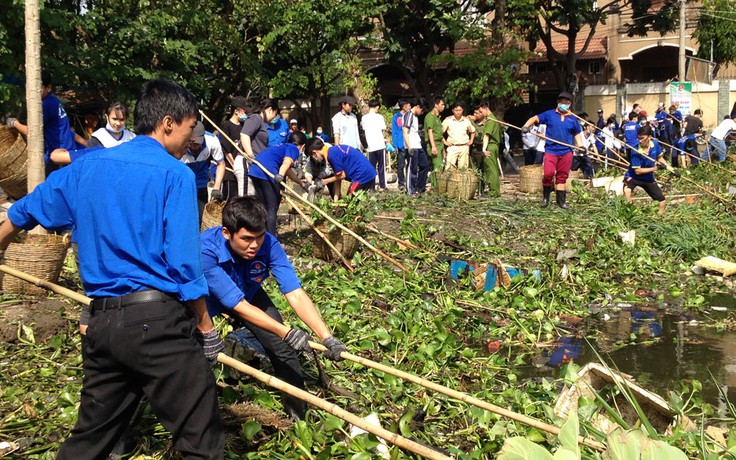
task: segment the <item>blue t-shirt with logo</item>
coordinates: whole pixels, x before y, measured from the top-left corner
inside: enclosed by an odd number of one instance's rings
[[[281,292],[287,294],[301,287],[300,281],[282,246],[274,236],[266,232],[263,244],[253,259],[244,259],[231,253],[229,243],[222,233],[222,227],[218,226],[205,230],[201,235],[201,256],[204,273],[210,292],[206,298],[209,314],[213,317],[220,313],[230,311],[243,300],[250,302],[261,288],[261,284],[272,274],[279,285]]]
[[[283,144],[288,140],[289,130],[289,124],[282,118],[277,118],[274,123],[267,123],[268,141],[268,147],[271,147]]]
[[[50,152],[58,148],[65,149],[69,151],[76,150],[78,146],[74,139],[74,134],[71,128],[68,117],[59,99],[54,94],[48,94],[42,101],[43,120],[44,128],[44,158],[46,163],[50,163]]]
[[[574,145],[575,136],[582,131],[580,124],[576,118],[571,114],[563,114],[557,111],[557,109],[552,109],[538,115],[540,123],[546,125],[546,129],[545,136],[550,139],[559,141],[569,145]],[[558,156],[564,155],[571,152],[571,148],[553,141],[547,141],[545,144],[545,152],[551,154]]]
[[[637,174],[639,168],[650,168],[655,166],[657,159],[661,157],[663,153],[660,145],[658,141],[654,139],[650,139],[650,147],[647,153],[639,144],[631,145],[637,149],[631,152],[631,162],[629,168],[625,174],[625,177],[629,177],[644,182],[655,182],[654,173],[650,172],[643,174]]]
[[[375,181],[377,173],[376,169],[360,151],[352,147],[345,145],[336,145],[329,148],[327,152],[327,160],[335,173],[344,172],[346,179],[351,182],[357,182],[361,185]]]

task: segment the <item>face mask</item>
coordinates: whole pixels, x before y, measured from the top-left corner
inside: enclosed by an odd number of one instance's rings
[[[113,129],[113,128],[108,121],[106,128],[106,129],[112,133],[118,134],[122,132],[124,130],[124,126],[122,127],[118,130]]]
[[[281,116],[277,115],[268,123],[273,124],[274,124],[281,118],[279,117]]]
[[[243,122],[247,120],[248,116],[247,114],[244,114],[240,116],[239,115],[238,120],[241,122]]]
[[[644,126],[648,123],[646,121],[642,121],[638,124],[640,124],[640,126]]]
[[[570,104],[568,104],[558,103],[558,108],[560,112],[566,112],[569,110],[570,106]]]
[[[316,131],[317,134],[322,134],[323,132],[323,130],[319,129],[317,130]]]

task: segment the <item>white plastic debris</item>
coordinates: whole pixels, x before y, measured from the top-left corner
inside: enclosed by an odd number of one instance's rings
[[[623,243],[628,243],[633,246],[635,243],[635,237],[636,233],[635,230],[630,230],[627,232],[619,232],[619,234],[622,239]]]
[[[381,458],[389,459],[390,457],[388,447],[383,439],[379,438],[378,437],[380,444],[376,447],[376,451]],[[367,416],[363,419],[370,424],[379,427],[381,427],[380,421],[377,413],[372,413]],[[364,429],[353,425],[351,425],[349,435],[351,439],[359,435],[367,433]]]

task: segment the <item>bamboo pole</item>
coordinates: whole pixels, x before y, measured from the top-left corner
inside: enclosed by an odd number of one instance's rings
[[[10,275],[14,276],[37,286],[51,291],[67,297],[82,304],[89,306],[92,299],[84,295],[72,290],[44,280],[8,266],[4,264],[0,264],[0,271]]]
[[[343,409],[336,405],[309,393],[263,372],[249,366],[222,353],[216,357],[219,362],[248,375],[267,385],[282,391],[340,418],[397,446],[428,459],[448,460],[452,458],[431,448],[410,440],[398,434],[389,431],[381,427],[367,422],[363,419]]]
[[[306,215],[300,207],[287,196],[284,196],[285,200],[294,208],[303,219],[307,221],[307,222],[317,234],[328,246],[334,253],[338,256],[345,266],[351,273],[354,272],[354,268],[351,264],[337,248],[333,244],[328,238],[322,231],[318,229],[310,217]]]
[[[500,407],[474,397],[468,394],[435,383],[415,375],[346,352],[341,353],[342,358],[362,365],[400,378],[475,406],[533,427],[554,435],[559,435],[560,428],[530,417]],[[579,436],[577,441],[581,444],[602,452],[606,447],[601,443],[592,439]],[[326,347],[310,340],[309,345],[316,350],[325,351]]]
[[[283,183],[282,187],[294,197],[300,201],[313,209],[343,231],[353,236],[360,242],[371,250],[407,273],[411,272],[406,267],[399,262],[371,244],[359,235],[340,223],[313,203],[304,198],[290,187]],[[242,156],[247,157],[241,148],[222,131],[221,133]],[[269,177],[273,178],[273,174],[255,159],[251,159],[252,162],[263,170]],[[206,121],[208,121],[213,127],[218,127],[201,109],[200,113]]]
[[[392,235],[386,233],[382,231],[371,225],[367,225],[366,227],[368,230],[378,234],[387,238],[401,245],[403,245],[412,249],[418,249],[420,248],[407,240],[403,240]]]

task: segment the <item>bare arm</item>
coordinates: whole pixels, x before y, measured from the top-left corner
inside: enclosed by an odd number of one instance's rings
[[[403,132],[404,142],[406,149],[407,150],[411,150],[411,147],[409,141],[409,128],[407,127],[403,127],[402,130]]]
[[[67,165],[71,163],[70,153],[65,149],[60,148],[53,150],[50,154],[50,160],[55,163],[61,165]]]
[[[217,165],[215,176],[215,178],[214,189],[219,190],[223,180],[225,172],[226,166],[225,161],[220,161]]]
[[[234,310],[240,319],[273,333],[283,339],[289,331],[289,327],[277,321],[266,314],[265,312],[251,304],[245,300],[243,300],[235,306]]]
[[[330,331],[324,322],[319,312],[315,307],[312,301],[303,289],[299,288],[285,295],[289,304],[299,317],[315,334],[322,341],[331,335]]]
[[[17,130],[23,135],[27,137],[28,135],[28,126],[23,124],[19,121],[15,120],[13,124],[13,127]]]
[[[528,120],[527,121],[522,127],[524,127],[528,128],[532,126],[540,121],[537,115],[534,115]]]
[[[15,236],[21,231],[21,228],[13,225],[10,219],[6,219],[0,226],[0,252],[4,252],[12,241]]]
[[[252,148],[251,139],[249,135],[243,134],[241,133],[240,137],[241,141],[241,146],[243,151],[247,159],[251,160],[255,158]]]
[[[279,169],[278,173],[282,176],[286,176],[287,174],[291,169],[291,167],[294,162],[292,158],[291,158],[286,157],[283,161]]]
[[[74,136],[74,141],[79,144],[85,147],[87,147],[87,140],[83,137],[78,134],[75,133]]]
[[[198,320],[197,329],[201,332],[206,332],[211,331],[214,327],[212,320],[208,312],[204,298],[205,297],[201,297],[201,298],[187,302],[188,305],[197,316]]]

